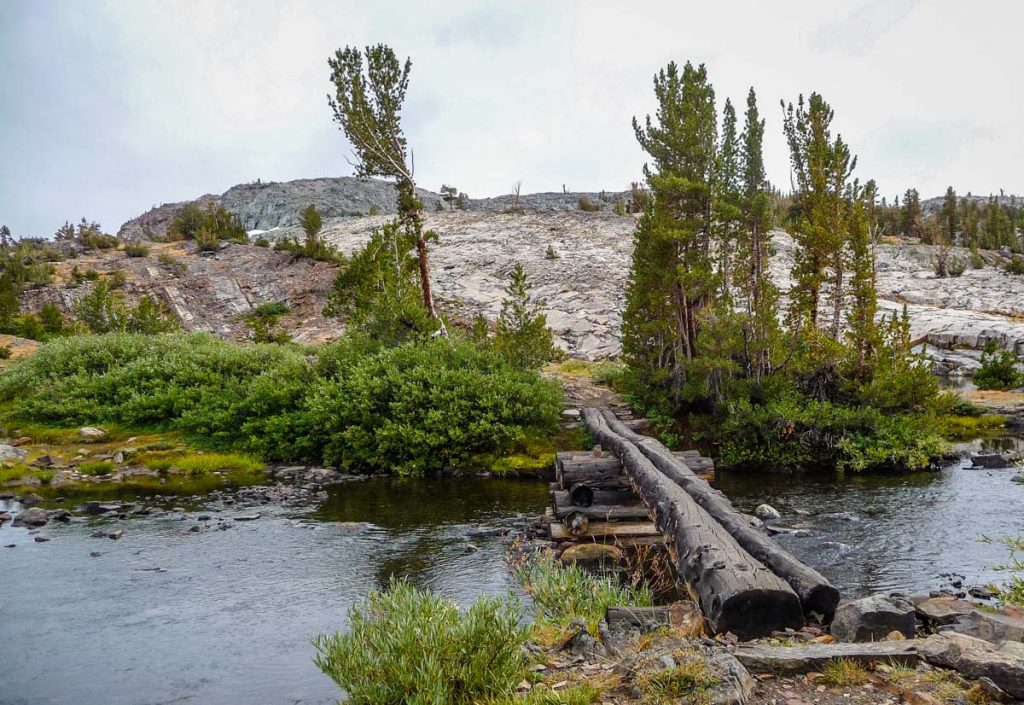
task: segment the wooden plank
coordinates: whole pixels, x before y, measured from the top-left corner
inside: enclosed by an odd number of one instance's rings
[[[613,450],[619,457],[643,501],[654,512],[656,527],[674,540],[678,573],[695,593],[710,629],[714,632],[730,631],[742,637],[765,635],[788,628],[802,626],[804,620],[799,597],[785,582],[744,551],[733,537],[720,525],[683,489],[664,474],[621,432],[612,430],[604,416],[594,409],[585,409],[584,416],[591,436],[604,447]]]
[[[550,526],[552,540],[574,539],[594,537],[660,537],[661,533],[654,522],[618,522],[614,523],[598,522],[591,522],[585,535],[575,536],[561,523],[553,522]]]
[[[592,521],[616,521],[639,520],[646,521],[650,519],[650,513],[646,506],[641,504],[635,506],[613,505],[592,505],[588,507],[566,506],[555,506],[555,517],[562,520],[576,513],[582,514]]]
[[[920,641],[915,639],[864,643],[811,644],[798,646],[740,645],[733,654],[751,673],[795,674],[818,671],[831,660],[841,658],[852,660],[867,665],[874,662],[895,663],[911,666],[917,665]]]

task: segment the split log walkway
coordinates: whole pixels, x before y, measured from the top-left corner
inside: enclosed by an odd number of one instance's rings
[[[609,536],[628,529],[635,535],[650,535],[652,530],[665,538],[675,553],[677,573],[695,595],[709,627],[716,632],[730,631],[745,638],[801,626],[806,618],[830,621],[840,596],[822,575],[797,560],[750,524],[721,493],[711,488],[694,470],[710,470],[712,462],[693,451],[673,453],[655,439],[638,434],[608,411],[585,409],[584,418],[593,440],[618,457],[576,453],[560,453],[557,460],[553,515],[563,523],[552,525],[552,538],[567,538],[572,535]],[[652,516],[654,525],[639,520]]]

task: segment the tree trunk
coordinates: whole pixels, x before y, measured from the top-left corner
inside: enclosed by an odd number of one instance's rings
[[[715,632],[730,631],[742,637],[762,636],[787,628],[796,628],[804,624],[799,598],[786,583],[754,559],[681,488],[666,477],[639,450],[636,445],[610,430],[606,421],[596,409],[587,409],[584,415],[593,438],[617,453],[642,500],[654,514],[657,527],[675,543],[678,572],[696,594],[711,630]]]
[[[714,490],[655,439],[636,434],[616,419],[610,411],[604,411],[602,417],[611,431],[618,434],[631,443],[669,479],[683,488],[690,497],[712,517],[754,558],[763,563],[792,587],[799,597],[807,615],[816,614],[825,622],[831,621],[840,597],[838,590],[816,571],[799,561],[749,524],[723,494]]]

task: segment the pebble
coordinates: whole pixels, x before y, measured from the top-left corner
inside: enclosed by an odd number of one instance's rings
[[[38,535],[34,537],[34,541],[38,543],[47,542],[51,540],[47,537],[46,537]]]

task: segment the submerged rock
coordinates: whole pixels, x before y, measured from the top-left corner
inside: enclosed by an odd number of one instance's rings
[[[563,564],[575,564],[585,569],[595,571],[604,571],[617,569],[623,567],[625,563],[623,551],[616,546],[594,543],[580,543],[568,547],[562,554],[560,559]]]
[[[12,526],[18,526],[37,527],[42,526],[48,523],[49,519],[47,512],[43,509],[38,507],[33,507],[20,512],[13,518]]]
[[[862,642],[881,641],[894,631],[900,632],[907,637],[913,637],[916,632],[915,608],[911,602],[900,596],[875,595],[839,604],[831,626],[831,634],[838,640],[844,642]]]

